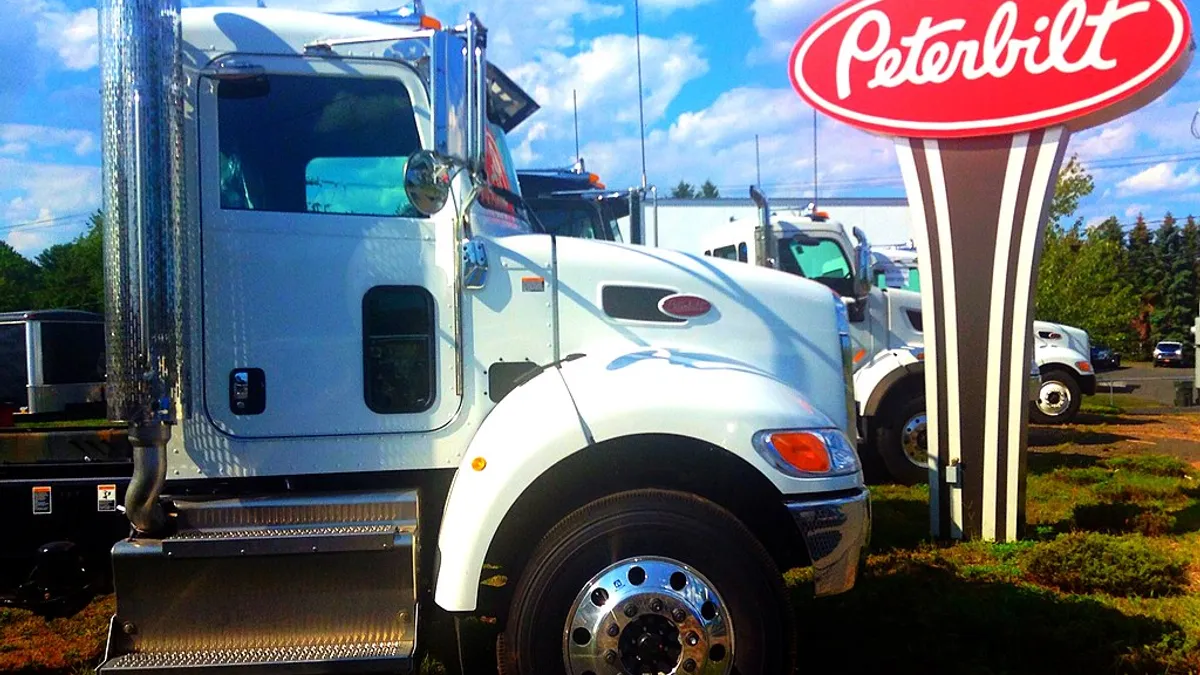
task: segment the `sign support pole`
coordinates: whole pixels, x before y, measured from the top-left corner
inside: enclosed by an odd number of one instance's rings
[[[1024,496],[1033,297],[1047,215],[1069,133],[1061,126],[1025,133],[961,139],[896,138],[896,151],[911,203],[921,283],[930,469],[931,533],[937,538],[1015,541],[1024,529]]]

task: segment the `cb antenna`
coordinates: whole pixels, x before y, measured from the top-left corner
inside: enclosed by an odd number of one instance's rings
[[[577,105],[577,94],[575,89],[573,89],[574,126],[575,138],[576,162],[577,167],[581,167],[581,162],[579,142],[578,110]]]
[[[1200,139],[1200,108],[1194,114],[1192,119],[1191,126],[1191,132],[1194,137]]]
[[[813,197],[813,207],[815,213],[818,203],[818,144],[817,111],[813,107],[813,188],[814,192]]]
[[[640,9],[638,0],[634,0],[635,8],[635,33],[637,60],[639,113],[639,129],[641,148],[641,186],[643,190],[647,187],[645,144],[642,75],[640,45]]]

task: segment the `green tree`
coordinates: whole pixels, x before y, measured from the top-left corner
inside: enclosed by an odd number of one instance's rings
[[[1134,329],[1138,344],[1137,349],[1131,352],[1145,358],[1149,356],[1150,350],[1151,330],[1150,317],[1156,301],[1156,290],[1153,283],[1153,269],[1156,263],[1151,233],[1142,213],[1138,213],[1134,226],[1128,234],[1126,259],[1129,279],[1139,297],[1140,305],[1134,320]]]
[[[4,241],[0,241],[0,311],[13,311],[33,309],[34,296],[38,279],[38,268],[34,263],[24,257]]]
[[[1139,308],[1139,296],[1119,267],[1123,252],[1119,244],[1102,238],[1081,238],[1073,228],[1067,232],[1055,231],[1048,235],[1043,249],[1035,298],[1036,317],[1043,320],[1056,321],[1081,327],[1088,331],[1094,342],[1102,342],[1126,350],[1136,345],[1136,340],[1130,329]]]
[[[98,211],[91,216],[89,229],[72,242],[49,247],[37,256],[40,286],[34,297],[39,308],[65,308],[99,312],[104,312],[103,250],[101,226],[102,218]]]
[[[1123,247],[1124,243],[1124,232],[1116,216],[1111,216],[1093,228],[1088,234],[1089,241],[1109,241]]]
[[[693,186],[682,180],[671,190],[671,197],[674,198],[688,199],[695,198],[696,194]]]
[[[1153,278],[1157,288],[1158,300],[1150,317],[1154,340],[1184,340],[1190,336],[1188,329],[1192,323],[1195,310],[1195,295],[1192,289],[1194,282],[1194,259],[1189,259],[1184,249],[1183,236],[1172,214],[1168,212],[1155,235],[1154,245],[1156,262]]]
[[[706,180],[702,185],[697,196],[700,198],[712,199],[719,198],[720,194],[718,188],[710,180]]]
[[[1091,175],[1086,171],[1076,155],[1072,156],[1060,170],[1056,181],[1055,192],[1049,210],[1048,218],[1051,225],[1061,229],[1067,228],[1062,221],[1074,215],[1082,198],[1091,194],[1094,189],[1094,181]],[[1073,225],[1082,225],[1082,218],[1077,218]]]

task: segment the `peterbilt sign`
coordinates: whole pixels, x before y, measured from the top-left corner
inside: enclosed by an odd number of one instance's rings
[[[795,44],[789,66],[793,87],[806,102],[830,116],[866,130],[894,136],[942,138],[1012,133],[1061,124],[1075,130],[1109,121],[1143,105],[1169,88],[1186,70],[1192,51],[1189,17],[1180,0],[970,0],[853,0],[834,9],[809,28]]]

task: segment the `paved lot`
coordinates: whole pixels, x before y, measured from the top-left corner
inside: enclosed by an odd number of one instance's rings
[[[1183,368],[1154,368],[1150,362],[1122,363],[1117,370],[1103,370],[1098,373],[1098,380],[1100,384],[1097,389],[1096,400],[1101,401],[1107,400],[1109,388],[1102,383],[1109,382],[1114,384],[1113,390],[1117,394],[1128,394],[1138,398],[1156,402],[1161,405],[1172,406],[1174,401],[1175,382],[1181,380],[1193,381],[1194,371],[1191,367]]]

